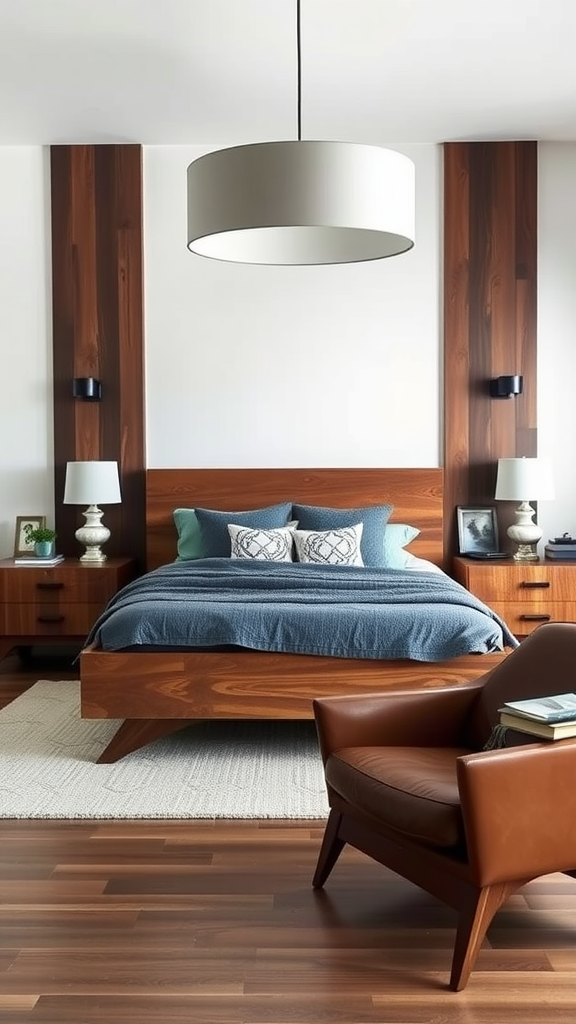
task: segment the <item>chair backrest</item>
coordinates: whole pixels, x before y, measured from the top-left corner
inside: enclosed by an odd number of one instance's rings
[[[489,673],[470,710],[464,728],[464,740],[470,748],[480,750],[488,740],[492,729],[499,719],[498,710],[504,701],[576,691],[576,623],[548,623],[539,627],[516,648],[502,663]]]

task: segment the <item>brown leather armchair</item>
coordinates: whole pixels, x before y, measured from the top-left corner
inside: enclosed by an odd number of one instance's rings
[[[314,888],[322,887],[346,843],[352,845],[459,911],[450,982],[452,990],[464,988],[487,930],[496,911],[513,892],[534,877],[558,871],[576,876],[576,740],[538,741],[510,730],[506,749],[482,750],[499,718],[498,710],[503,701],[576,690],[576,624],[547,624],[540,627],[491,672],[471,684],[448,688],[323,698],[313,704],[331,809],[313,881]]]

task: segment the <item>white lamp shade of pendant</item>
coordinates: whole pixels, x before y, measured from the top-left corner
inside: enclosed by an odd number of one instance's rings
[[[541,458],[503,458],[498,460],[498,466],[495,498],[499,500],[517,500],[521,501],[540,500],[546,500],[554,498],[554,486],[551,465],[547,459]]]
[[[240,146],[210,152],[191,163],[187,172],[188,194],[188,248],[197,255],[231,262],[278,265],[303,265],[349,263],[386,258],[412,249],[415,235],[415,174],[413,161],[399,152],[375,146],[329,141],[283,141]]]
[[[121,503],[121,497],[117,461],[77,461],[67,463],[63,503],[85,505],[112,504]]]

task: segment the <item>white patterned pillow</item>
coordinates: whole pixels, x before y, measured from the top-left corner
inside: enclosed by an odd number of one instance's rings
[[[288,562],[292,562],[293,540],[294,531],[297,524],[279,528],[267,529],[251,528],[233,524],[227,524],[231,542],[231,558],[255,559]]]
[[[294,537],[298,561],[303,562],[309,562],[360,566],[364,565],[360,549],[363,527],[363,523],[353,526],[324,531],[294,530]]]

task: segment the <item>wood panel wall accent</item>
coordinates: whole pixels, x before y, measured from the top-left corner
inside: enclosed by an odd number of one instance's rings
[[[142,157],[140,145],[51,146],[54,413],[55,503],[59,550],[75,556],[82,552],[74,537],[75,529],[83,523],[82,510],[62,504],[66,461],[95,459],[118,460],[123,503],[106,507],[104,520],[113,533],[105,549],[108,555],[132,555],[143,567],[145,558],[145,441],[142,246]],[[71,391],[74,377],[94,377],[102,381],[102,401],[96,402],[74,399]]]
[[[536,385],[537,203],[537,142],[504,142],[448,143],[444,145],[444,362],[445,483],[444,497],[445,551],[457,552],[455,507],[459,504],[494,504],[497,458],[537,455]],[[523,374],[524,394],[513,399],[491,399],[488,382],[499,375]],[[514,505],[497,503],[501,532],[508,525]]]
[[[439,468],[352,468],[184,469],[150,469],[147,473],[147,494],[148,568],[152,569],[176,558],[177,536],[173,518],[173,509],[201,507],[239,510],[262,507],[284,501],[340,508],[390,503],[394,506],[390,521],[409,523],[420,529],[420,536],[411,543],[410,552],[442,565],[443,470]]]

